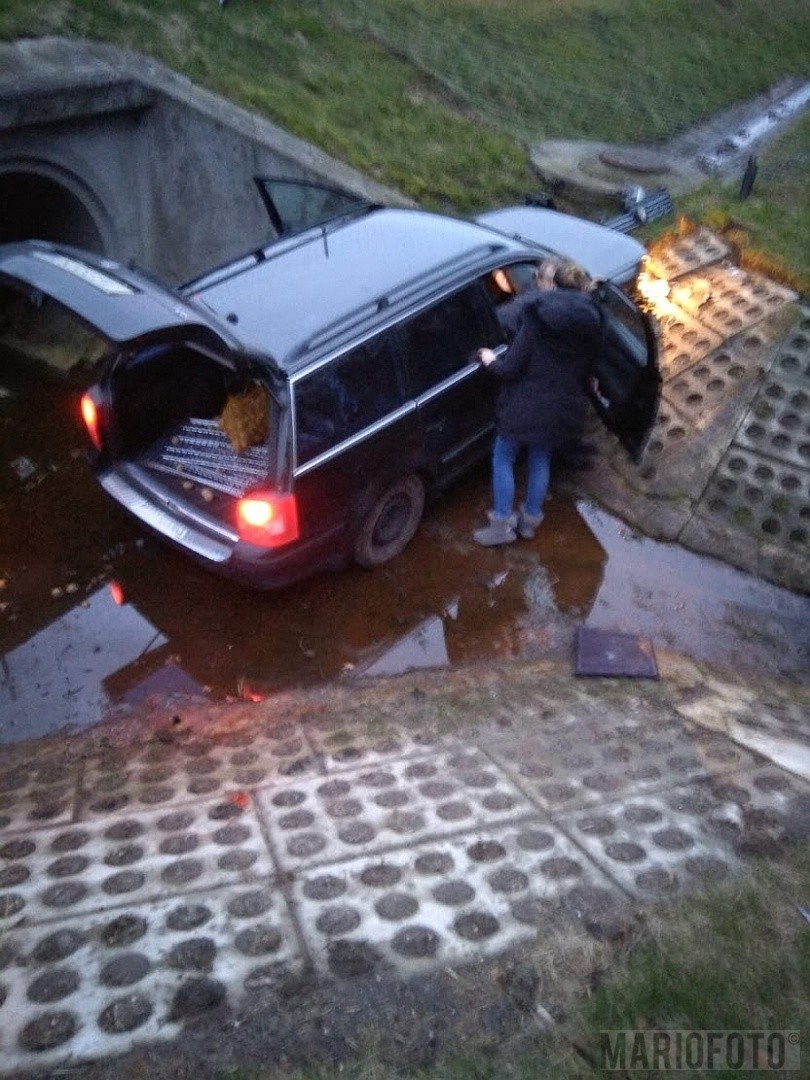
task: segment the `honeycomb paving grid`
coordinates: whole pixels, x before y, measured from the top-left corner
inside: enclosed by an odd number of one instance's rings
[[[718,410],[731,399],[738,401],[748,387],[748,400],[756,393],[755,381],[763,371],[765,342],[758,335],[750,334],[714,350],[682,370],[675,377],[666,377],[663,389],[663,398],[687,419],[692,430],[699,431],[709,427]]]
[[[160,810],[87,821],[67,827],[5,836],[0,846],[0,929],[20,919],[44,921],[69,914],[145,901],[153,897],[205,887],[209,888],[244,879],[244,875],[269,876],[274,870],[255,811],[229,802],[212,801],[185,806],[175,811]]]
[[[810,390],[810,309],[803,308],[802,317],[788,337],[773,370],[773,374],[777,377],[806,390]]]
[[[662,394],[653,427],[644,450],[639,471],[641,477],[653,490],[660,471],[666,468],[673,456],[680,458],[688,446],[691,424],[689,416],[681,413],[678,407]],[[611,458],[622,467],[624,463],[623,451],[614,441],[611,445]],[[604,444],[607,439],[606,433],[597,432],[598,440]]]
[[[727,339],[760,322],[770,314],[786,304],[797,299],[795,292],[754,271],[744,270],[735,266],[711,266],[703,270],[698,278],[692,278],[692,285],[698,296],[699,307],[697,316],[703,326]]]
[[[704,489],[711,472],[717,465],[724,449],[714,436],[716,419],[726,424],[730,408],[741,415],[757,394],[757,384],[764,368],[773,358],[765,338],[752,331],[699,356],[681,354],[681,363],[672,372],[663,367],[663,387],[658,412],[638,471],[649,491],[669,495],[675,482],[680,490],[688,490],[697,499]],[[611,456],[621,467],[624,460],[621,450],[614,446]]]
[[[751,765],[754,760],[749,752],[726,739],[708,732],[688,736],[679,720],[618,722],[606,717],[600,722],[575,722],[544,739],[536,735],[504,742],[500,748],[495,740],[487,745],[488,752],[528,795],[532,801],[552,814],[612,801],[629,792],[652,791],[677,783],[719,775]]]
[[[723,775],[710,783],[705,782],[693,789],[701,792],[709,792],[712,797],[738,809],[740,816],[740,829],[728,837],[738,852],[751,852],[760,846],[766,851],[771,849],[787,835],[792,835],[794,812],[798,810],[800,815],[810,806],[810,785],[803,780],[786,772],[766,760],[754,767]],[[679,810],[697,807],[691,788],[675,787],[667,796],[670,803]]]
[[[82,781],[82,813],[91,816],[101,816],[130,809],[135,811],[154,806],[166,807],[195,800],[201,797],[227,794],[269,782],[280,776],[313,773],[318,769],[302,729],[291,723],[273,726],[270,736],[260,729],[252,734],[234,732],[219,740],[195,738],[169,743],[154,742],[123,764],[117,755],[102,756],[87,764]]]
[[[681,276],[698,268],[727,258],[731,251],[719,237],[706,227],[701,227],[670,244],[665,251],[658,252],[650,260],[652,270],[659,276],[670,280]]]
[[[677,376],[685,369],[691,366],[712,351],[719,348],[723,342],[722,335],[704,326],[697,318],[674,305],[670,305],[667,315],[659,320],[661,335],[659,342],[659,362],[663,379],[667,381]]]
[[[455,740],[439,735],[428,729],[420,732],[407,732],[390,723],[385,724],[382,730],[368,732],[361,726],[326,721],[322,724],[314,724],[308,729],[307,736],[315,756],[324,772],[330,773],[354,769],[360,765],[370,766],[388,762],[391,757],[437,751],[449,746],[456,746]]]
[[[748,854],[770,854],[777,850],[791,830],[792,810],[798,804],[810,807],[810,786],[767,763],[748,769],[640,795],[556,818],[556,823],[628,892],[640,898],[652,900],[685,891],[697,885],[726,878],[738,865],[741,856]]]
[[[452,737],[406,736],[390,728],[364,739],[351,725],[323,723],[299,745],[288,727],[253,759],[257,740],[249,730],[148,746],[125,763],[123,784],[134,793],[192,776],[235,776],[233,771],[270,763],[258,786],[199,795],[184,789],[163,804],[134,800],[115,809],[92,808],[93,797],[116,791],[121,764],[103,756],[87,764],[76,821],[24,821],[0,834],[0,905],[24,903],[0,921],[0,1036],[4,1070],[114,1055],[141,1038],[171,1036],[184,1020],[309,966],[341,978],[389,967],[406,974],[499,951],[574,920],[620,925],[630,898],[660,898],[728,873],[742,855],[779,843],[800,805],[810,806],[808,787],[703,726],[692,735],[659,688],[612,687],[597,698],[577,684],[549,685],[539,712],[535,695],[507,694],[510,725],[488,724],[471,747]],[[23,767],[18,792],[26,797],[59,777],[54,767]],[[773,692],[767,714],[790,730],[807,722]],[[739,701],[739,720],[759,707],[754,697]],[[211,760],[216,768],[188,772],[187,763]],[[727,692],[720,683],[705,690],[712,700]],[[299,773],[287,774],[284,763],[302,761]],[[270,747],[284,744],[292,753],[272,756]],[[170,777],[149,772],[171,767]]]
[[[719,880],[727,876],[737,861],[729,844],[720,837],[701,835],[699,816],[688,811],[680,812],[668,804],[665,797],[651,793],[645,797],[633,797],[618,805],[605,805],[559,819],[559,825],[585,849],[593,860],[607,870],[630,893],[645,900],[679,892],[689,881],[709,877]],[[722,827],[730,831],[739,828],[739,813],[736,807],[727,807],[718,800],[712,800]],[[710,804],[697,802],[701,809]]]
[[[810,393],[800,389],[788,390],[780,380],[770,379],[745,417],[735,437],[735,445],[770,458],[774,458],[801,471],[810,470]]]
[[[326,777],[308,778],[256,791],[257,804],[266,821],[280,869],[295,870],[315,864],[353,857],[360,847],[370,853],[406,843],[417,843],[428,836],[475,827],[532,813],[533,807],[516,785],[482,753],[457,747],[445,753],[420,754],[348,769]]]
[[[718,464],[723,451],[713,438],[710,429],[699,430],[706,419],[706,413],[701,413],[698,405],[674,400],[665,389],[660,400],[658,415],[644,450],[638,472],[648,494],[657,497],[670,498],[674,489],[682,496],[698,498],[705,489],[708,472]],[[707,390],[708,408],[715,412],[724,408],[727,399],[716,397]],[[621,456],[617,454],[613,459],[623,463]],[[691,407],[692,415],[686,410]]]
[[[767,540],[805,551],[810,533],[810,470],[799,470],[792,466],[733,445],[723,456],[696,510],[700,516],[718,519],[754,535],[761,540]]]
[[[231,888],[157,901],[145,907],[126,907],[8,932],[0,945],[0,1072],[62,1063],[66,1056],[79,1060],[123,1054],[134,1041],[172,1038],[179,1033],[182,1022],[229,996],[303,971],[303,960],[283,897],[272,889]]]
[[[65,823],[70,821],[74,813],[80,772],[80,766],[74,762],[32,762],[0,770],[0,839],[8,831],[15,831],[26,828],[37,829],[46,824]]]
[[[534,816],[498,829],[474,830],[453,836],[437,838],[379,857],[369,856],[324,866],[298,876],[294,887],[295,901],[317,967],[338,976],[360,963],[369,971],[382,962],[411,974],[429,966],[459,963],[502,951],[549,928],[563,909],[605,918],[615,917],[626,902],[615,886],[549,819]]]

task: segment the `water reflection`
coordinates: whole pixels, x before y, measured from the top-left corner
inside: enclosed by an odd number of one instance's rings
[[[367,677],[496,659],[570,658],[577,625],[644,634],[656,645],[675,648],[697,658],[798,675],[810,669],[810,601],[681,549],[642,538],[588,502],[573,503],[556,495],[549,501],[547,518],[535,541],[498,550],[476,548],[469,537],[487,490],[485,473],[462,484],[447,503],[433,510],[404,557],[373,573],[356,569],[315,579],[280,593],[254,593],[219,580],[149,539],[109,546],[117,531],[114,516],[105,538],[105,567],[116,572],[112,588],[79,582],[74,589],[85,599],[17,644],[14,622],[5,624],[7,651],[0,661],[0,741],[11,742],[71,725],[84,726],[143,703],[152,695],[264,696],[278,689],[341,677]],[[43,621],[52,599],[32,605]],[[36,547],[41,574],[48,571],[46,552]],[[14,577],[4,595],[14,596]]]
[[[373,650],[372,655],[349,668],[356,675],[371,677],[400,674],[405,671],[448,666],[449,662],[444,620],[437,615],[424,620],[411,631],[392,644]]]
[[[810,601],[675,547],[639,538],[597,507],[552,493],[535,540],[498,549],[478,548],[470,538],[489,504],[489,471],[486,463],[429,509],[422,527],[403,556],[373,573],[355,568],[313,579],[278,593],[251,592],[216,577],[152,539],[99,489],[82,457],[83,438],[72,394],[37,379],[0,388],[0,510],[0,741],[15,741],[73,724],[83,726],[165,694],[264,695],[286,687],[428,667],[551,657],[570,662],[578,624],[646,635],[655,647],[670,646],[694,657],[750,669],[810,678]],[[106,585],[119,581],[125,603],[117,607]]]
[[[24,643],[0,658],[0,740],[7,743],[23,738],[42,735],[66,725],[82,727],[95,723],[109,708],[111,700],[104,688],[104,679],[136,659],[145,656],[164,645],[168,640],[133,608],[116,606],[107,588],[100,588],[79,605],[55,620]]]
[[[794,594],[725,565],[671,544],[660,543],[638,535],[598,508],[584,501],[577,508],[607,554],[604,575],[586,623],[590,626],[648,634],[659,644],[703,660],[741,668],[758,669],[772,674],[785,673],[798,677],[810,675],[810,597]]]

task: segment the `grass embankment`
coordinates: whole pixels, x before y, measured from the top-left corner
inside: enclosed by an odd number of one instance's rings
[[[526,147],[549,136],[654,143],[735,102],[750,97],[788,76],[809,76],[810,7],[802,0],[718,0],[710,3],[676,0],[657,5],[653,19],[647,0],[446,0],[440,6],[429,0],[232,0],[222,9],[212,0],[187,0],[167,6],[163,0],[5,0],[0,11],[0,38],[61,34],[100,39],[148,53],[205,86],[262,113],[290,131],[429,206],[466,212],[518,199],[537,186]],[[801,280],[810,278],[807,181],[809,130],[805,123],[789,139],[771,171],[763,168],[752,199],[739,203],[733,186],[709,184],[677,210],[698,217],[718,210],[744,227],[752,246],[787,265]]]

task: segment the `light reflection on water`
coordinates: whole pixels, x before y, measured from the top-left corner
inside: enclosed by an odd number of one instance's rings
[[[150,538],[99,489],[81,455],[84,441],[73,400],[34,379],[20,393],[6,390],[0,402],[0,513],[0,742],[11,742],[71,726],[86,726],[169,693],[261,696],[286,687],[426,667],[547,658],[570,661],[576,625],[638,633],[693,657],[748,670],[810,678],[810,597],[796,596],[682,549],[641,538],[597,507],[552,493],[536,539],[499,549],[478,548],[470,539],[489,505],[489,477],[486,462],[431,508],[404,556],[373,572],[353,568],[305,582],[279,593],[254,593],[217,578]],[[107,585],[119,581],[126,603],[116,606]]]
[[[47,625],[25,642],[5,654],[0,661],[0,739],[5,742],[43,735],[64,725],[82,727],[95,722],[109,710],[114,701],[105,687],[105,680],[133,662],[166,644],[167,639],[132,607],[116,605],[108,588],[100,588],[81,603]]]
[[[623,630],[649,635],[658,643],[701,660],[810,677],[810,597],[798,595],[680,547],[636,536],[624,525],[584,500],[577,507],[607,554],[604,575],[587,620],[588,626]]]
[[[356,570],[317,579],[280,594],[251,593],[213,578],[152,541],[122,549],[118,563],[130,580],[121,605],[109,587],[96,588],[77,604],[7,651],[0,662],[0,741],[13,742],[70,726],[84,727],[142,704],[148,697],[178,694],[259,697],[288,686],[337,678],[387,676],[410,670],[478,661],[569,657],[575,625],[637,633],[700,660],[803,678],[810,669],[810,598],[795,595],[679,548],[639,537],[593,504],[551,498],[545,528],[535,542],[494,551],[476,548],[468,538],[486,482],[483,477],[464,488],[471,499],[459,498],[430,516],[410,550],[392,565],[373,573]]]

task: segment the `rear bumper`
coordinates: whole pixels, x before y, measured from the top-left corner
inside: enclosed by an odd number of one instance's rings
[[[201,565],[217,574],[255,588],[274,589],[285,587],[323,570],[340,568],[348,563],[348,546],[343,532],[317,536],[272,551],[241,540],[236,530],[212,516],[201,514],[175,500],[167,490],[155,482],[136,465],[124,463],[98,470],[99,483],[109,495],[160,539],[193,558]]]
[[[135,483],[125,470],[111,469],[98,475],[100,484],[109,495],[154,532],[181,548],[213,564],[223,563],[230,559],[239,536],[213,522],[199,521],[172,503],[167,497],[157,498],[154,491],[150,492],[147,485]]]

